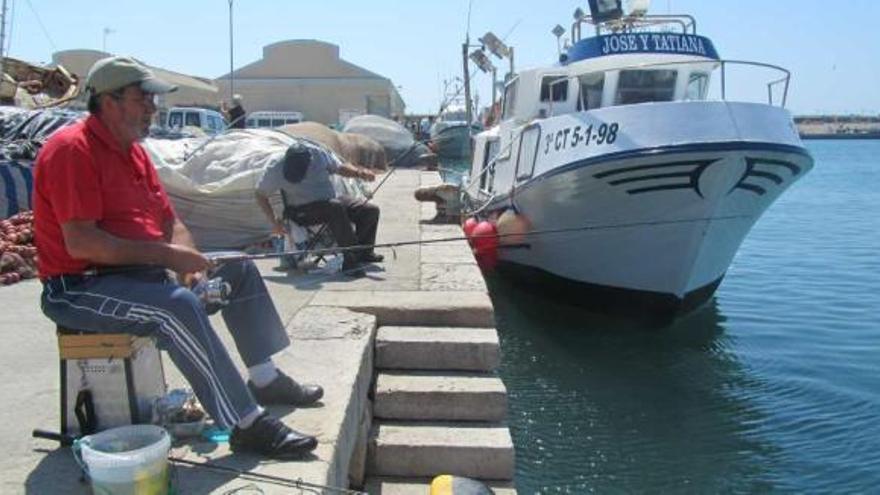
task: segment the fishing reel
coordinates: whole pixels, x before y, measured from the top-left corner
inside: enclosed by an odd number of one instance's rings
[[[199,281],[190,289],[201,301],[204,306],[215,305],[224,306],[228,304],[231,291],[231,285],[220,277],[217,277],[208,279],[204,278]]]

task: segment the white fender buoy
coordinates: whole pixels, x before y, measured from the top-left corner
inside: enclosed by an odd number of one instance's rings
[[[516,213],[513,209],[506,209],[499,217],[496,223],[496,227],[499,237],[499,246],[522,244],[527,242],[527,235],[531,228],[530,222],[524,215]]]

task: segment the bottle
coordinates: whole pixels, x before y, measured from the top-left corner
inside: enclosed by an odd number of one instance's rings
[[[280,253],[284,252],[284,237],[280,235],[273,235],[271,239],[271,248],[273,253]]]

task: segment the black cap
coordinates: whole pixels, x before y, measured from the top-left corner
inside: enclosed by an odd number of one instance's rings
[[[286,150],[284,158],[284,177],[288,182],[295,183],[299,183],[304,178],[312,158],[311,150],[306,146],[300,143],[294,143]]]

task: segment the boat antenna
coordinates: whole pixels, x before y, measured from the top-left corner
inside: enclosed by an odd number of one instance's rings
[[[512,26],[504,36],[502,36],[501,40],[503,41],[507,41],[508,36],[509,37],[522,21],[522,18],[519,18]]]
[[[466,42],[469,42],[469,34],[470,30],[471,16],[472,6],[473,0],[469,0],[468,3],[468,11],[466,25]]]

